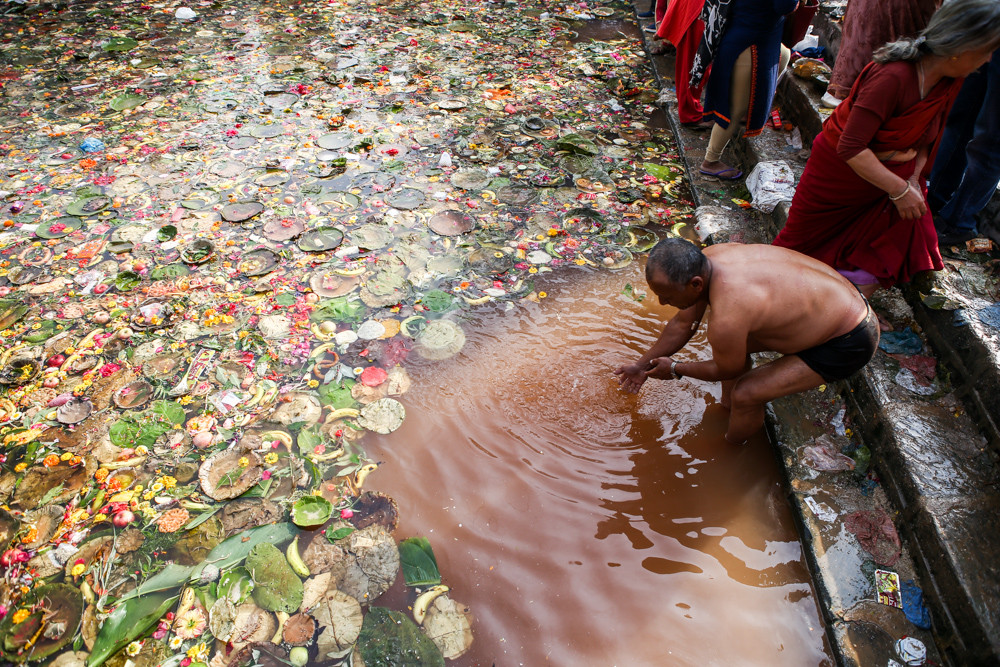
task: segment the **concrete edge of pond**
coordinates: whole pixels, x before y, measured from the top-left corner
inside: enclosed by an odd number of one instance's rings
[[[827,394],[813,392],[776,401],[769,412],[768,431],[781,463],[835,658],[840,665],[884,664],[887,636],[907,634],[928,640],[928,658],[947,664],[996,664],[1000,659],[1000,499],[996,460],[983,435],[994,441],[1000,396],[1000,370],[994,344],[984,338],[982,327],[954,327],[947,312],[926,309],[912,290],[894,290],[874,303],[893,322],[910,324],[923,331],[946,370],[960,387],[927,398],[911,393],[894,382],[899,366],[881,350],[866,370]],[[933,637],[908,623],[902,613],[857,597],[864,587],[855,539],[819,518],[805,501],[808,497],[842,514],[864,508],[882,508],[891,516],[903,539],[903,555],[894,568],[904,580],[911,571],[928,598],[934,620]],[[817,408],[834,400],[842,405],[873,453],[873,465],[883,483],[865,497],[857,480],[846,473],[817,473],[799,463],[798,449],[816,439],[823,429],[807,428]],[[787,218],[788,204],[779,205],[772,216],[750,214],[732,206],[730,200],[746,194],[741,183],[709,181],[698,176],[696,167],[689,176],[697,196],[696,227],[706,242],[748,241],[769,242]],[[791,75],[782,82],[775,100],[802,130],[807,146],[822,124],[817,94]],[[681,153],[695,167],[708,137],[679,126],[671,101],[672,61],[654,55],[651,60]],[[790,161],[787,151],[765,133],[756,139],[736,141],[729,150],[746,172],[760,160],[787,159],[799,175],[806,155]],[[839,39],[839,23],[825,18],[832,34],[820,40]]]

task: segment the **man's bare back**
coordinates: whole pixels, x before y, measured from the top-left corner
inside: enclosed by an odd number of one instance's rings
[[[615,372],[623,389],[635,393],[647,379],[678,379],[682,377],[723,382],[722,404],[731,410],[726,439],[740,444],[763,424],[765,403],[775,398],[803,391],[853,374],[870,360],[878,343],[878,323],[866,300],[848,280],[826,265],[794,251],[774,246],[731,244],[714,245],[704,251],[681,239],[664,239],[651,251],[646,269],[647,282],[661,303],[679,308],[652,347],[635,362],[621,366]],[[712,312],[707,334],[713,355],[711,359],[691,362],[671,358],[691,339],[711,304]],[[779,359],[753,368],[749,353],[771,350],[786,355]]]
[[[709,331],[735,326],[758,344],[752,351],[771,350],[785,354],[794,353],[817,345],[853,329],[868,314],[865,300],[849,281],[830,267],[799,253],[771,245],[720,244],[706,248],[703,252],[714,268],[709,295],[712,323]]]

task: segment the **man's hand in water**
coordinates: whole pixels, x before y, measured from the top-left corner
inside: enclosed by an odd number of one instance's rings
[[[648,378],[665,379],[663,380],[676,379],[671,370],[673,359],[669,355],[651,360],[645,370],[644,376]]]
[[[647,378],[646,371],[650,368],[650,364],[642,364],[638,363],[629,364],[620,366],[614,373],[618,378],[621,388],[630,393],[637,393]]]

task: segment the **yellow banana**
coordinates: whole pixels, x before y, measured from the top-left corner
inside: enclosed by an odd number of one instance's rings
[[[18,344],[10,348],[3,353],[0,357],[0,367],[4,366],[11,356],[17,351],[25,347],[25,343],[18,343]]]
[[[310,329],[314,336],[319,340],[323,341],[327,341],[331,340],[333,336],[329,334],[323,332],[320,328],[318,324],[314,323],[310,325]]]
[[[195,602],[195,592],[193,588],[187,586],[184,590],[181,596],[180,603],[176,614],[178,617],[182,615],[193,607]]]
[[[417,597],[413,607],[413,616],[417,624],[422,624],[430,606],[436,598],[446,593],[450,590],[448,586],[440,584],[432,587]]]
[[[355,418],[360,416],[359,410],[351,408],[340,408],[342,409],[332,410],[324,421],[327,424],[331,423],[340,419]]]
[[[104,327],[99,327],[86,335],[76,347],[78,349],[83,349],[92,346],[93,341],[96,336],[104,331]]]
[[[323,355],[329,350],[336,348],[336,343],[332,342],[326,342],[316,347],[310,354],[310,358],[317,358]],[[330,336],[326,339],[329,340]]]
[[[313,462],[318,463],[334,460],[342,456],[344,452],[344,448],[340,448],[322,455],[310,454],[309,457]]]
[[[355,474],[353,482],[356,489],[360,490],[362,487],[368,475],[375,471],[378,467],[378,463],[370,463],[361,467]]]
[[[298,542],[299,536],[296,536],[289,545],[286,550],[286,558],[293,571],[299,576],[303,578],[309,577],[311,573],[308,567],[301,558],[298,547]]]
[[[242,407],[245,410],[252,408],[260,402],[264,395],[265,387],[261,381],[255,384],[253,395]]]
[[[361,267],[352,269],[348,268],[338,268],[332,269],[332,272],[338,275],[345,276],[355,276],[363,274],[367,269],[366,265]]]
[[[281,611],[277,611],[276,616],[278,620],[278,625],[277,630],[274,636],[271,640],[271,644],[280,644],[282,640],[283,628],[290,617],[288,613]]]
[[[264,441],[275,440],[279,441],[291,452],[293,441],[290,434],[283,431],[274,430],[272,431],[267,431],[260,434],[260,436]]]
[[[114,470],[122,468],[141,465],[146,459],[145,455],[139,457],[135,457],[125,460],[102,464],[103,467],[109,470]]]
[[[470,305],[481,305],[488,302],[492,297],[485,295],[481,297],[477,298],[471,298],[463,295],[463,299]]]

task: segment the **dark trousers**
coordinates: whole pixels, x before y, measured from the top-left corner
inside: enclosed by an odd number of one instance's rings
[[[992,60],[966,79],[948,117],[946,126],[932,170],[928,191],[931,208],[937,213],[939,231],[976,231],[975,217],[989,202],[1000,182],[1000,51]]]

